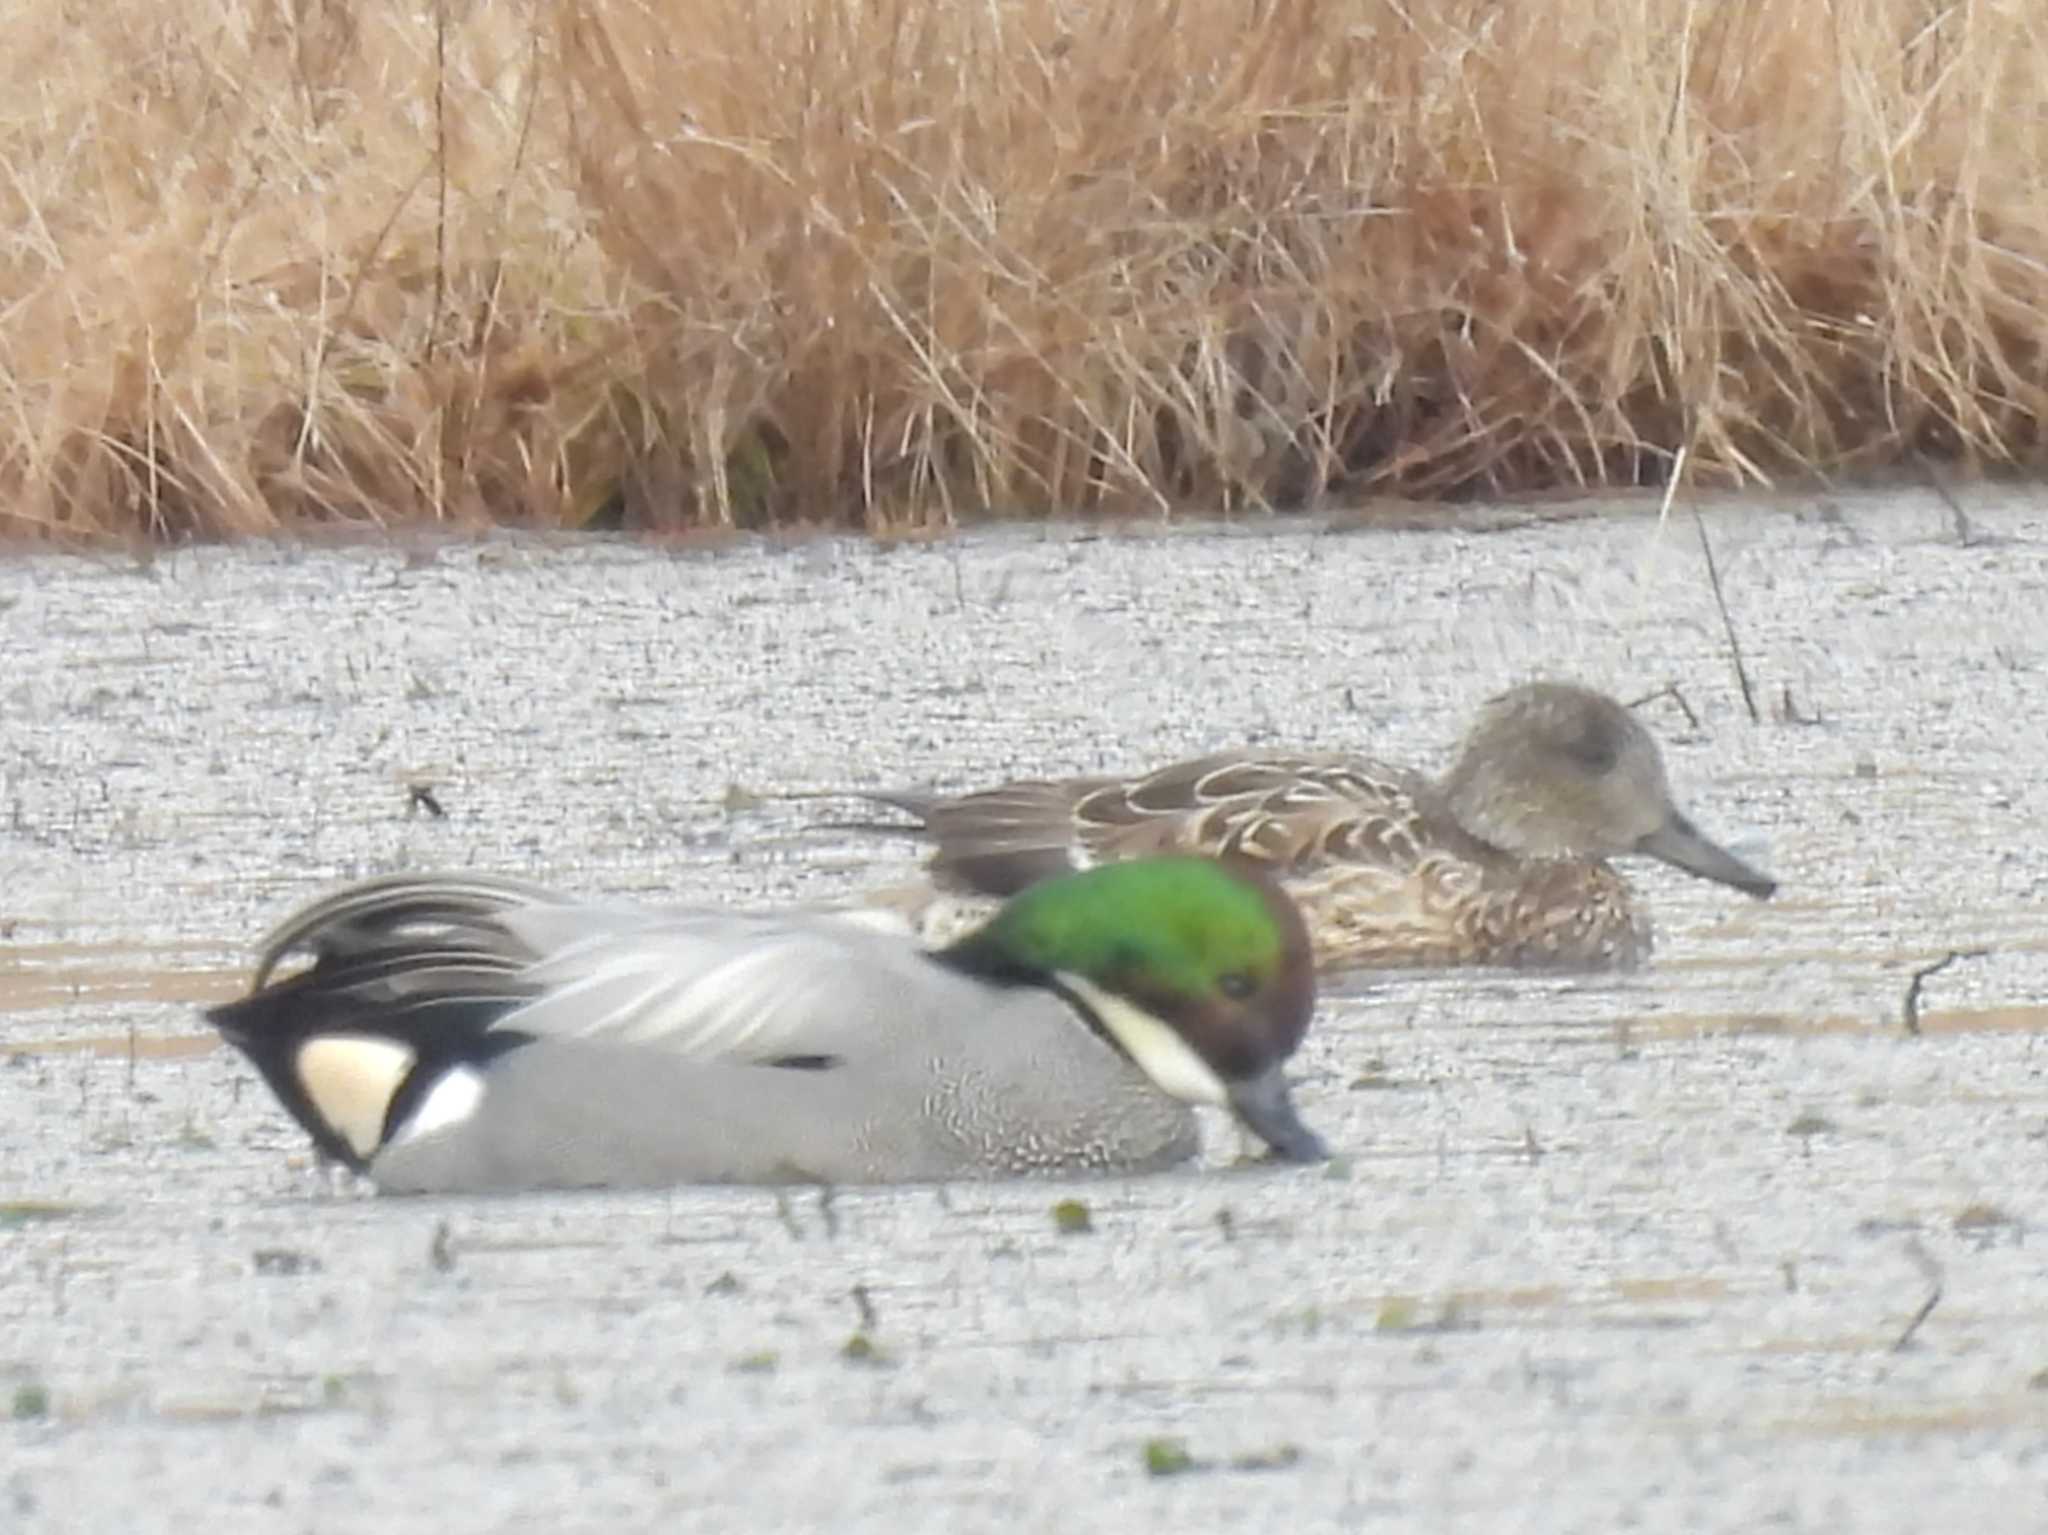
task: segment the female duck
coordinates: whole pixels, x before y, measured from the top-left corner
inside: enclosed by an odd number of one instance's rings
[[[1015,783],[953,799],[912,793],[869,796],[918,816],[917,832],[937,842],[930,869],[941,889],[1000,897],[1057,872],[1170,851],[1241,855],[1269,867],[1305,910],[1319,969],[1467,964],[1599,967],[1633,965],[1651,948],[1650,926],[1628,883],[1606,859],[1642,854],[1765,899],[1777,883],[1704,837],[1674,803],[1658,746],[1628,710],[1606,695],[1568,684],[1533,682],[1489,701],[1468,733],[1450,773],[1439,781],[1362,756],[1229,753],[1177,763],[1142,776]],[[920,912],[929,931],[952,919],[957,908],[935,901]]]
[[[1191,1103],[1223,1105],[1285,1160],[1318,1160],[1326,1149],[1296,1115],[1281,1068],[1303,1037],[1315,1000],[1307,939],[1298,910],[1262,874],[1187,857],[1128,863],[1035,886],[972,935],[930,952],[871,913],[744,914],[578,904],[507,880],[393,876],[340,892],[291,917],[264,944],[251,994],[208,1013],[325,1152],[392,1191],[461,1192],[685,1183],[882,1182],[1163,1169],[1199,1149]],[[279,965],[303,952],[313,963],[286,976]]]

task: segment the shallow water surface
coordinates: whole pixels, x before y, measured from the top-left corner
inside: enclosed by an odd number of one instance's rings
[[[1981,491],[1960,520],[1935,496],[1795,498],[1706,514],[1759,716],[1745,710],[1691,520],[1639,515],[1484,532],[1331,532],[1311,523],[1112,533],[1035,528],[895,547],[841,539],[675,548],[515,539],[341,549],[278,546],[0,565],[0,1086],[0,1529],[467,1529],[1615,1529],[2038,1530],[2048,1503],[2048,921],[2047,519],[2033,493]],[[403,867],[474,866],[621,897],[775,902],[844,896],[909,876],[915,847],[824,826],[856,810],[819,792],[1130,767],[1243,742],[1352,747],[1436,767],[1477,702],[1532,673],[1577,677],[1644,704],[1694,818],[1784,881],[1768,905],[1652,866],[1633,870],[1661,934],[1648,968],[1606,978],[1467,972],[1358,979],[1332,991],[1297,1067],[1302,1111],[1344,1155],[1330,1170],[1243,1169],[1222,1126],[1204,1168],[1153,1180],[1064,1185],[379,1202],[312,1168],[305,1140],[195,1010],[237,989],[253,941],[292,905],[340,881]],[[1084,1200],[1092,1231],[1063,1233],[1052,1206]]]

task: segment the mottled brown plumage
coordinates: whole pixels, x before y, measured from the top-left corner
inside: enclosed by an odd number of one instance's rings
[[[1599,968],[1635,964],[1650,950],[1650,927],[1627,881],[1606,860],[1626,853],[1652,856],[1763,899],[1776,883],[1701,835],[1673,804],[1660,752],[1647,731],[1618,702],[1586,688],[1538,682],[1514,689],[1484,706],[1443,780],[1345,753],[1226,753],[1173,764],[1141,777],[1022,782],[954,798],[914,794],[875,796],[917,816],[936,846],[929,868],[944,889],[997,896],[1066,870],[1167,851],[1241,855],[1269,866],[1305,912],[1320,968],[1486,964]]]

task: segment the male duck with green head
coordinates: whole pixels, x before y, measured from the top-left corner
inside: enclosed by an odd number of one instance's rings
[[[1310,948],[1298,909],[1264,874],[1206,859],[1179,857],[1124,863],[1034,886],[958,943],[930,953],[871,914],[659,911],[571,902],[513,882],[471,877],[390,877],[348,889],[297,913],[265,941],[252,994],[208,1013],[325,1152],[395,1192],[461,1192],[688,1183],[869,1183],[1161,1169],[1191,1157],[1200,1145],[1191,1103],[1224,1106],[1287,1161],[1321,1159],[1324,1143],[1297,1118],[1282,1069],[1304,1034],[1315,1000]],[[303,953],[312,964],[281,976],[280,963]]]

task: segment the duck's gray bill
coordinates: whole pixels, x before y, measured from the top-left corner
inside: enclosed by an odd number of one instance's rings
[[[1761,899],[1772,896],[1778,882],[1737,858],[1701,834],[1684,816],[1675,814],[1660,827],[1637,842],[1637,850],[1700,877],[1725,884]]]
[[[1278,1064],[1258,1076],[1236,1082],[1229,1087],[1230,1105],[1240,1121],[1265,1141],[1279,1158],[1297,1162],[1325,1161],[1330,1156],[1325,1142],[1299,1118],[1291,1099],[1290,1087]]]

